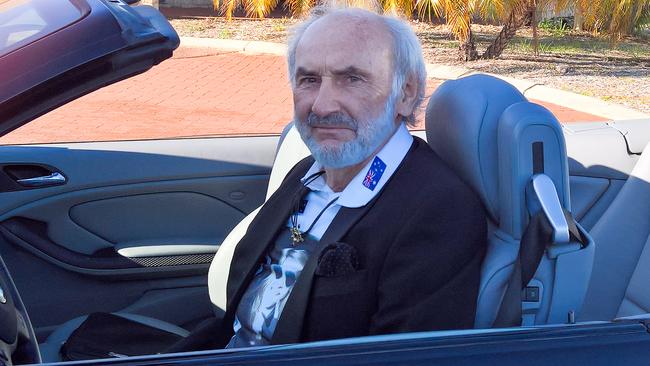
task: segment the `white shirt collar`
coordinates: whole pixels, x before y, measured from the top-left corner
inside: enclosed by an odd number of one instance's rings
[[[352,208],[356,208],[364,206],[378,193],[396,170],[408,152],[413,142],[413,138],[406,126],[402,123],[393,135],[376,156],[369,161],[350,182],[343,191],[337,194],[332,191],[322,176],[317,178],[307,185],[312,191],[321,191],[339,197],[336,203],[341,206]],[[301,180],[304,184],[306,179],[312,175],[322,170],[322,166],[315,161]],[[369,174],[375,176],[368,180],[374,188],[372,189],[365,186],[364,182]],[[375,162],[373,173],[370,172]]]

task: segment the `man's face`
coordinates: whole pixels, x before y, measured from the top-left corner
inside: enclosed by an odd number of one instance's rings
[[[392,68],[392,40],[389,32],[377,20],[337,15],[329,15],[315,22],[305,31],[296,49],[296,81],[293,91],[295,116],[294,121],[298,130],[318,162],[327,167],[339,168],[359,163],[368,157],[391,136],[396,126],[395,103],[397,96],[391,95],[393,75]]]

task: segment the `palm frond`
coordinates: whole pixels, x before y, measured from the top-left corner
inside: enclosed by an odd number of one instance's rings
[[[436,17],[441,17],[447,13],[448,3],[453,2],[453,0],[415,0],[415,7],[417,10],[419,20],[420,19],[432,20],[432,15]]]
[[[642,18],[645,10],[650,6],[650,0],[595,0],[591,1],[583,0],[578,0],[577,6],[582,7],[585,23],[585,25],[595,33],[600,32],[604,32],[608,33],[614,42],[631,33]]]
[[[635,27],[635,28],[640,29],[641,29],[646,26],[650,25],[650,4],[646,4],[644,8],[644,10],[642,10],[641,15],[637,21]]]
[[[225,16],[227,20],[231,20],[235,9],[239,4],[239,0],[225,0],[221,3],[220,8],[220,12]],[[220,0],[215,0],[218,1]]]
[[[409,20],[412,16],[415,9],[415,1],[413,0],[398,0],[399,2],[399,10],[403,16],[405,16]]]
[[[265,18],[277,5],[280,0],[245,0],[244,5],[244,9],[248,17]]]
[[[286,0],[285,4],[289,9],[291,11],[292,15],[296,17],[300,17],[305,16],[313,5],[313,0]]]
[[[480,0],[475,2],[475,3],[472,7],[475,11],[482,19],[491,20],[506,19],[508,14],[506,10],[506,4],[507,0]]]
[[[621,0],[617,5],[614,10],[611,21],[609,25],[609,33],[617,40],[621,39],[624,36],[631,33],[637,20],[640,18],[643,8],[642,0]]]
[[[384,0],[382,6],[384,13],[388,13],[397,14],[400,12],[400,1],[398,0]]]
[[[461,1],[449,1],[445,14],[448,27],[449,25],[450,30],[461,43],[465,43],[469,39],[471,23],[471,17],[473,10],[469,2]]]

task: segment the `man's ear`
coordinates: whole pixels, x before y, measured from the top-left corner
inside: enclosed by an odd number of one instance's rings
[[[406,117],[410,116],[414,112],[414,108],[416,101],[417,97],[418,85],[418,80],[411,74],[407,79],[405,83],[402,87],[402,92],[399,97],[396,104],[396,110],[397,114]]]

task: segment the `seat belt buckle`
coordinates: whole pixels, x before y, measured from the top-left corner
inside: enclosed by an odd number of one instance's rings
[[[536,286],[528,286],[524,288],[522,296],[522,300],[526,302],[539,302],[540,300],[540,288]]]

